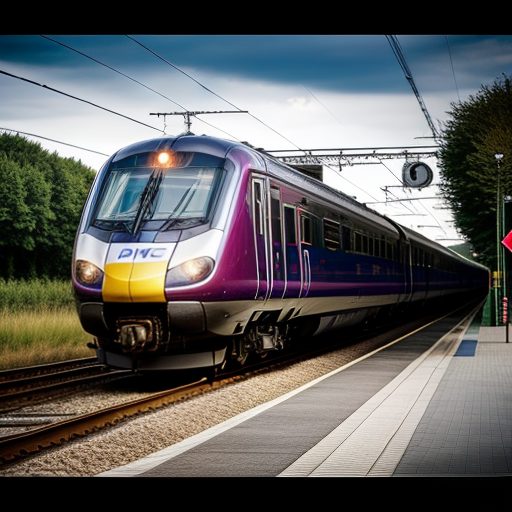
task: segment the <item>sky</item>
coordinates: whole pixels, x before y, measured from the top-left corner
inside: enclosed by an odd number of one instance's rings
[[[384,35],[274,35],[251,36],[218,35],[133,36],[137,41],[123,35],[48,35],[53,41],[37,35],[0,35],[0,70],[38,82],[92,102],[154,127],[148,127],[32,84],[0,74],[0,127],[32,133],[94,150],[109,155],[128,144],[161,135],[164,128],[167,134],[176,135],[184,131],[182,116],[168,117],[166,123],[148,113],[188,110],[232,110],[236,107],[250,112],[265,124],[246,114],[207,115],[201,118],[215,126],[209,126],[195,119],[192,126],[193,133],[243,140],[268,150],[302,148],[407,146],[432,143],[430,130],[416,99]],[[436,127],[442,128],[452,104],[476,94],[481,85],[491,83],[502,74],[512,74],[512,36],[398,35],[399,41],[418,88]],[[358,165],[332,169],[324,168],[324,181],[363,202],[387,199],[382,187],[390,186],[395,198],[432,197],[439,195],[436,185],[412,193],[397,187],[401,183],[389,172],[400,176],[404,159],[385,160],[386,165]],[[461,236],[455,230],[451,214],[442,198],[410,202],[371,205],[378,211],[444,245],[454,245]],[[96,170],[107,160],[105,156],[34,138],[48,150],[79,159]],[[440,182],[435,157],[423,160],[434,169],[434,184]],[[132,80],[87,58],[83,53],[129,76]],[[54,41],[68,45],[82,54],[60,45]],[[190,77],[171,66],[176,65]]]

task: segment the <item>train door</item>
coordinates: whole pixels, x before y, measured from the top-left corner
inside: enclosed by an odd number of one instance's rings
[[[261,178],[252,178],[252,211],[255,251],[256,255],[257,287],[255,299],[266,299],[270,289],[270,274],[268,262],[269,258],[268,249],[268,237],[267,208],[265,179]]]
[[[300,258],[301,262],[301,285],[299,295],[299,297],[307,297],[311,286],[311,269],[310,252],[313,242],[313,220],[310,214],[300,209],[298,218],[299,222]]]
[[[285,257],[283,253],[283,243],[280,189],[271,185],[269,189],[269,206],[268,211],[270,212],[269,221],[269,228],[270,236],[268,240],[270,260],[270,285],[269,298],[282,298],[285,291],[285,270],[286,266]]]
[[[302,283],[301,270],[301,262],[299,249],[299,243],[297,231],[297,216],[295,206],[285,204],[283,207],[284,233],[283,247],[285,254],[285,289],[283,297],[288,298],[295,298],[299,297]]]

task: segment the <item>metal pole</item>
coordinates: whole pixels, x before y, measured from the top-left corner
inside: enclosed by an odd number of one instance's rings
[[[504,245],[500,243],[501,254],[502,258],[503,286],[503,294],[504,300],[506,297],[506,318],[504,323],[505,325],[506,343],[509,343],[509,304],[507,276],[507,256]],[[503,194],[501,205],[502,210],[501,227],[501,236],[502,240],[505,236],[506,228],[506,217],[505,198],[505,194]]]
[[[510,313],[510,309],[508,305],[508,300],[507,303],[507,320],[505,323],[505,343],[508,343],[509,338],[508,329],[509,320],[508,316]]]
[[[500,245],[500,181],[499,160],[498,163],[497,183],[496,190],[496,278],[494,283],[495,289],[495,325],[499,327],[500,311],[500,295],[498,291],[500,283],[500,252],[501,254]]]
[[[505,255],[502,246],[500,242],[504,236],[504,215],[505,211],[504,204],[504,199],[501,194],[501,174],[500,163],[503,157],[503,153],[495,153],[495,157],[497,164],[497,192],[496,196],[497,200],[496,204],[497,212],[496,222],[497,236],[497,284],[501,288],[501,292],[496,291],[496,298],[499,301],[497,311],[498,313],[496,325],[499,325],[499,306],[501,303],[501,309],[505,331],[506,342],[508,343],[509,339],[508,324],[508,298],[506,293],[505,274]]]

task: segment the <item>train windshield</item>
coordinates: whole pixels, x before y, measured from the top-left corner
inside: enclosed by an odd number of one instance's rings
[[[120,162],[110,168],[103,184],[93,223],[96,227],[105,228],[124,227],[136,231],[139,226],[150,222],[150,229],[158,229],[176,227],[185,227],[207,222],[217,193],[223,172],[220,161],[207,161],[189,156],[187,166],[169,167],[148,166],[129,165],[124,165]]]

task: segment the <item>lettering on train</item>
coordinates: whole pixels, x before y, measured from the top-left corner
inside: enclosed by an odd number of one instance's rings
[[[153,258],[163,258],[166,252],[166,248],[143,248],[139,249],[123,248],[120,252],[117,258],[118,260],[132,257],[135,258],[138,256],[144,259]]]

